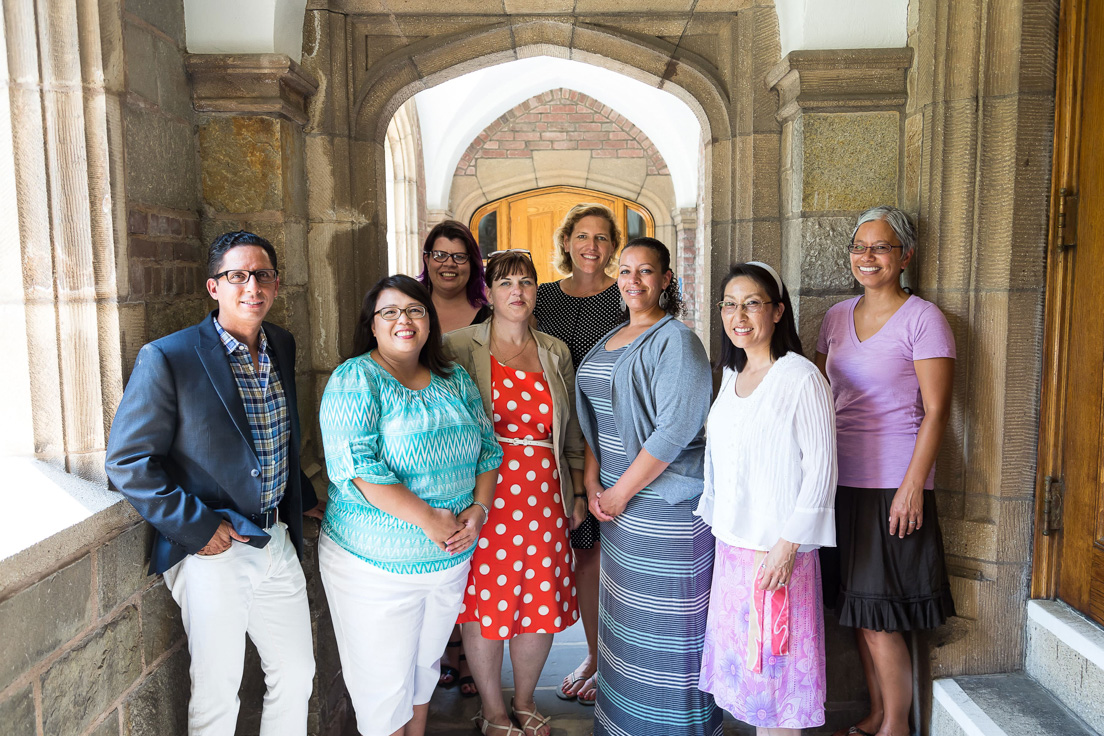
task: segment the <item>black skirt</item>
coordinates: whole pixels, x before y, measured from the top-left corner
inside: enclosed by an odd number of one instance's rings
[[[570,540],[572,548],[577,549],[593,549],[600,536],[600,526],[598,521],[588,509],[585,520],[574,530],[570,533]]]
[[[937,628],[955,613],[945,566],[942,537],[939,527],[933,490],[924,490],[923,523],[920,529],[903,538],[890,535],[888,520],[890,508],[897,489],[873,489],[838,486],[836,500],[837,547],[822,549],[826,605],[838,609],[841,625],[879,631],[902,631]]]

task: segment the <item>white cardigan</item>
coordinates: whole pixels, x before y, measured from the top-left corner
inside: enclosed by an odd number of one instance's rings
[[[708,416],[705,458],[705,488],[695,512],[711,525],[715,538],[731,546],[768,551],[780,538],[799,544],[802,552],[825,546],[835,546],[834,506],[837,477],[835,426],[833,400],[828,383],[812,363],[798,354],[790,353],[777,360],[750,397],[740,398],[734,390],[736,372],[725,369],[719,394]]]

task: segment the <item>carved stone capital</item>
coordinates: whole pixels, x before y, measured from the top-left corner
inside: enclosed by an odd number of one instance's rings
[[[193,107],[198,112],[281,117],[302,125],[307,122],[307,99],[318,89],[318,83],[292,59],[281,54],[192,54],[186,57],[185,64],[192,83]]]
[[[779,109],[776,115],[779,122],[785,122],[804,110],[817,112],[883,110],[903,107],[907,97],[907,73],[912,61],[912,48],[886,49],[802,50],[791,52],[774,67],[767,76],[767,84],[779,93]]]

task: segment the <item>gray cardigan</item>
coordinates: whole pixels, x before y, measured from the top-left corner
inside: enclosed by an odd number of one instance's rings
[[[672,505],[698,496],[703,491],[705,437],[704,426],[712,400],[712,379],[707,355],[699,338],[682,323],[670,316],[665,316],[631,343],[614,365],[612,376],[612,403],[615,423],[627,456],[632,460],[643,448],[659,460],[671,464],[648,486]],[[601,461],[595,412],[583,392],[576,387],[577,417],[584,437],[597,458]],[[607,340],[623,327],[623,323],[598,341],[580,364],[580,369],[598,350],[604,350]]]

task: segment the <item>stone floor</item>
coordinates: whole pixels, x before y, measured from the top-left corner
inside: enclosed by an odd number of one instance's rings
[[[593,731],[593,708],[558,699],[555,694],[565,674],[577,666],[585,654],[586,646],[581,624],[577,624],[557,636],[539,682],[535,698],[539,711],[551,718],[552,736],[587,736]],[[471,720],[479,708],[479,698],[462,698],[457,688],[446,690],[438,689],[430,705],[430,718],[426,736],[471,736],[478,733]],[[724,734],[728,736],[751,734],[753,730],[740,724],[726,714]],[[503,663],[503,682],[508,685],[512,682],[508,651]],[[664,736],[658,733],[633,736]],[[507,703],[512,690],[506,688]]]

